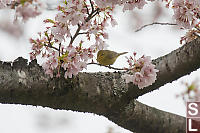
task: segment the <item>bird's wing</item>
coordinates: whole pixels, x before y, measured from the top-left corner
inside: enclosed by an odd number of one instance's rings
[[[112,59],[116,57],[117,56],[117,52],[116,54],[110,54],[106,55],[107,60],[108,59]]]

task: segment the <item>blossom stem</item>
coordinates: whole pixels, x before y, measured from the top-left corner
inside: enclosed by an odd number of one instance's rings
[[[78,27],[73,37],[72,36],[69,44],[69,45],[73,45],[72,44],[75,39],[80,33],[79,33],[81,29],[80,23],[79,25],[78,23]],[[97,14],[99,13],[99,8],[98,8],[92,12],[90,13],[92,14],[88,14],[90,15],[86,18],[85,22],[87,22],[91,19]]]
[[[80,29],[81,31],[81,27],[78,23],[78,27],[75,34],[74,35],[71,39],[69,45],[73,45],[72,44],[75,39],[79,34]]]
[[[82,34],[88,34],[90,32],[82,32],[78,33],[79,35]]]
[[[60,53],[61,47],[61,43],[59,43],[59,56],[60,58]]]
[[[110,65],[105,66],[98,63],[91,62],[91,63],[86,64],[89,65],[93,64],[106,67],[110,69],[118,70],[125,71],[128,69],[124,68],[117,68],[109,66]]]
[[[90,14],[89,11],[89,10],[86,3],[85,2],[85,6],[87,11],[88,16]]]
[[[89,0],[91,5],[92,11],[93,12],[94,11],[94,7],[92,2],[93,1]]]
[[[42,44],[45,46],[56,50],[59,51],[59,49],[55,47],[54,48],[51,44],[45,45],[47,44]]]

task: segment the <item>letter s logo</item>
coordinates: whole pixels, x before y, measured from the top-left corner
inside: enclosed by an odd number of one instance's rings
[[[194,116],[198,114],[198,110],[197,107],[199,106],[195,103],[189,103],[188,107],[189,109],[188,113],[190,114],[188,115]],[[192,110],[192,111],[191,112],[191,110]]]

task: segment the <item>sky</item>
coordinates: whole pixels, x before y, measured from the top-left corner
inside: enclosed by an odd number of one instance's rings
[[[21,105],[5,104],[0,104],[0,131],[3,133],[54,133],[107,133],[111,126],[113,129],[113,133],[132,133],[122,128],[121,128],[104,117],[89,113],[76,112],[61,110],[55,110],[48,108]],[[180,37],[184,35],[184,31],[178,30],[171,26],[150,26],[136,33],[134,31],[132,24],[134,18],[130,19],[131,14],[130,12],[124,13],[120,12],[116,12],[115,16],[118,21],[118,25],[114,28],[108,27],[109,38],[107,42],[109,45],[108,49],[118,52],[129,52],[126,56],[130,56],[133,51],[137,52],[139,57],[144,54],[150,56],[154,59],[169,53],[181,46],[179,43]],[[185,116],[185,111],[186,109],[182,99],[174,97],[176,94],[180,94],[185,88],[181,83],[181,81],[186,81],[190,83],[196,79],[200,73],[200,69],[188,75],[161,87],[157,90],[139,97],[138,101],[161,110]],[[1,41],[0,46],[0,60],[7,61],[12,61],[18,57],[21,56],[28,59],[31,46],[27,40],[31,37],[36,37],[37,32],[44,30],[42,20],[45,18],[53,18],[54,13],[47,11],[40,16],[27,22],[24,26],[25,30],[25,34],[19,38],[15,38],[3,32],[0,32],[0,37]],[[108,71],[114,71],[103,67],[91,65],[85,71],[89,72]],[[144,12],[146,11],[152,11],[150,6],[147,6],[141,15],[144,20],[144,23],[148,23],[152,12]],[[116,67],[126,66],[126,60],[124,56],[120,56],[114,65]],[[165,9],[163,17],[158,20],[161,22],[173,22],[169,18],[171,11],[168,16],[168,10]],[[40,64],[43,60],[39,60]]]

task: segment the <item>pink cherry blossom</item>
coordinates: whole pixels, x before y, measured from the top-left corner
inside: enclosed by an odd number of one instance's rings
[[[107,49],[108,45],[106,42],[99,38],[96,38],[96,43],[95,44],[97,49],[100,50]]]
[[[114,7],[116,5],[120,4],[121,3],[120,0],[95,0],[95,2],[99,8],[101,8]]]
[[[200,88],[199,79],[195,79],[192,83],[184,82],[181,83],[185,86],[185,90],[181,93],[175,96],[178,97],[176,98],[181,97],[185,103],[188,101],[199,101],[200,99]]]
[[[187,29],[191,29],[200,21],[198,20],[199,16],[198,14],[200,10],[200,1],[198,0],[174,0],[172,4],[173,5],[172,7],[174,11],[174,16],[173,16],[176,21],[176,22],[178,25]]]
[[[183,42],[188,43],[192,41],[198,37],[196,33],[198,31],[194,30],[188,30],[190,31],[186,32],[186,35],[182,37],[181,38],[180,43],[183,44]]]
[[[193,16],[190,11],[183,9],[179,9],[181,8],[174,10],[174,16],[173,16],[175,19],[177,24],[188,29],[190,29],[192,27],[191,22],[192,22]]]
[[[0,9],[8,7],[8,4],[12,3],[11,2],[11,0],[0,0]]]
[[[148,3],[144,0],[130,0],[126,1],[124,0],[124,4],[123,11],[128,10],[132,10],[137,7],[138,9],[142,9],[143,8],[145,4],[146,4]]]
[[[117,22],[116,20],[111,18],[111,23],[112,27],[114,27],[119,24]]]
[[[105,39],[108,39],[108,32],[107,34],[106,29],[109,25],[113,26],[117,25],[117,21],[115,19],[112,14],[114,9],[116,5],[125,6],[123,7],[130,6],[129,10],[136,8],[142,9],[147,2],[144,0],[97,0],[93,1],[81,0],[68,0],[70,1],[65,1],[62,5],[58,6],[58,12],[53,20],[47,19],[43,22],[50,24],[43,33],[39,33],[39,38],[30,40],[32,47],[32,51],[30,54],[31,59],[34,59],[41,54],[44,59],[45,57],[45,62],[43,63],[43,67],[47,74],[51,76],[55,76],[53,72],[58,69],[56,76],[60,76],[59,71],[62,67],[64,69],[65,75],[64,73],[65,78],[71,78],[77,74],[84,69],[87,69],[87,62],[93,58],[95,53],[99,50],[106,49],[108,46]],[[126,82],[133,82],[139,86],[140,89],[147,86],[154,82],[156,78],[156,72],[157,72],[154,68],[155,66],[151,64],[151,58],[143,56],[138,60],[133,59],[135,58],[130,58],[128,64],[129,62],[130,73],[123,77],[126,78]],[[85,42],[84,43],[82,38],[79,44],[74,40],[80,35],[86,38],[89,42],[92,38],[96,42],[88,48],[83,47]],[[20,12],[23,17],[23,10],[28,10],[30,7],[30,11],[33,12],[35,8],[28,5],[27,4],[27,8],[23,7]]]
[[[54,34],[54,39],[61,43],[64,39],[65,41],[65,36],[71,36],[70,31],[69,32],[68,27],[63,26],[61,23],[57,23],[51,28],[51,32],[53,36]]]
[[[16,17],[22,17],[23,19],[23,21],[27,21],[30,17],[31,18],[35,17],[41,14],[42,10],[46,7],[44,3],[41,1],[37,0],[33,0],[32,2],[27,1],[22,4],[18,4],[20,5],[16,7]],[[21,3],[20,0],[19,3]]]
[[[138,85],[139,88],[141,89],[148,86],[152,85],[156,80],[156,78],[158,70],[156,68],[155,70],[155,65],[152,64],[150,56],[143,56],[137,60],[135,60],[135,57],[132,57],[128,58],[129,67],[129,71],[128,73],[123,75],[122,78],[125,79],[126,83],[133,82],[133,84]],[[134,56],[136,55],[135,53]]]
[[[3,20],[3,16],[1,21],[0,19],[0,30],[2,30],[6,32],[15,37],[19,37],[18,38],[23,34],[23,28],[21,24],[17,21],[14,22],[14,23],[9,20],[10,19],[4,18]]]

